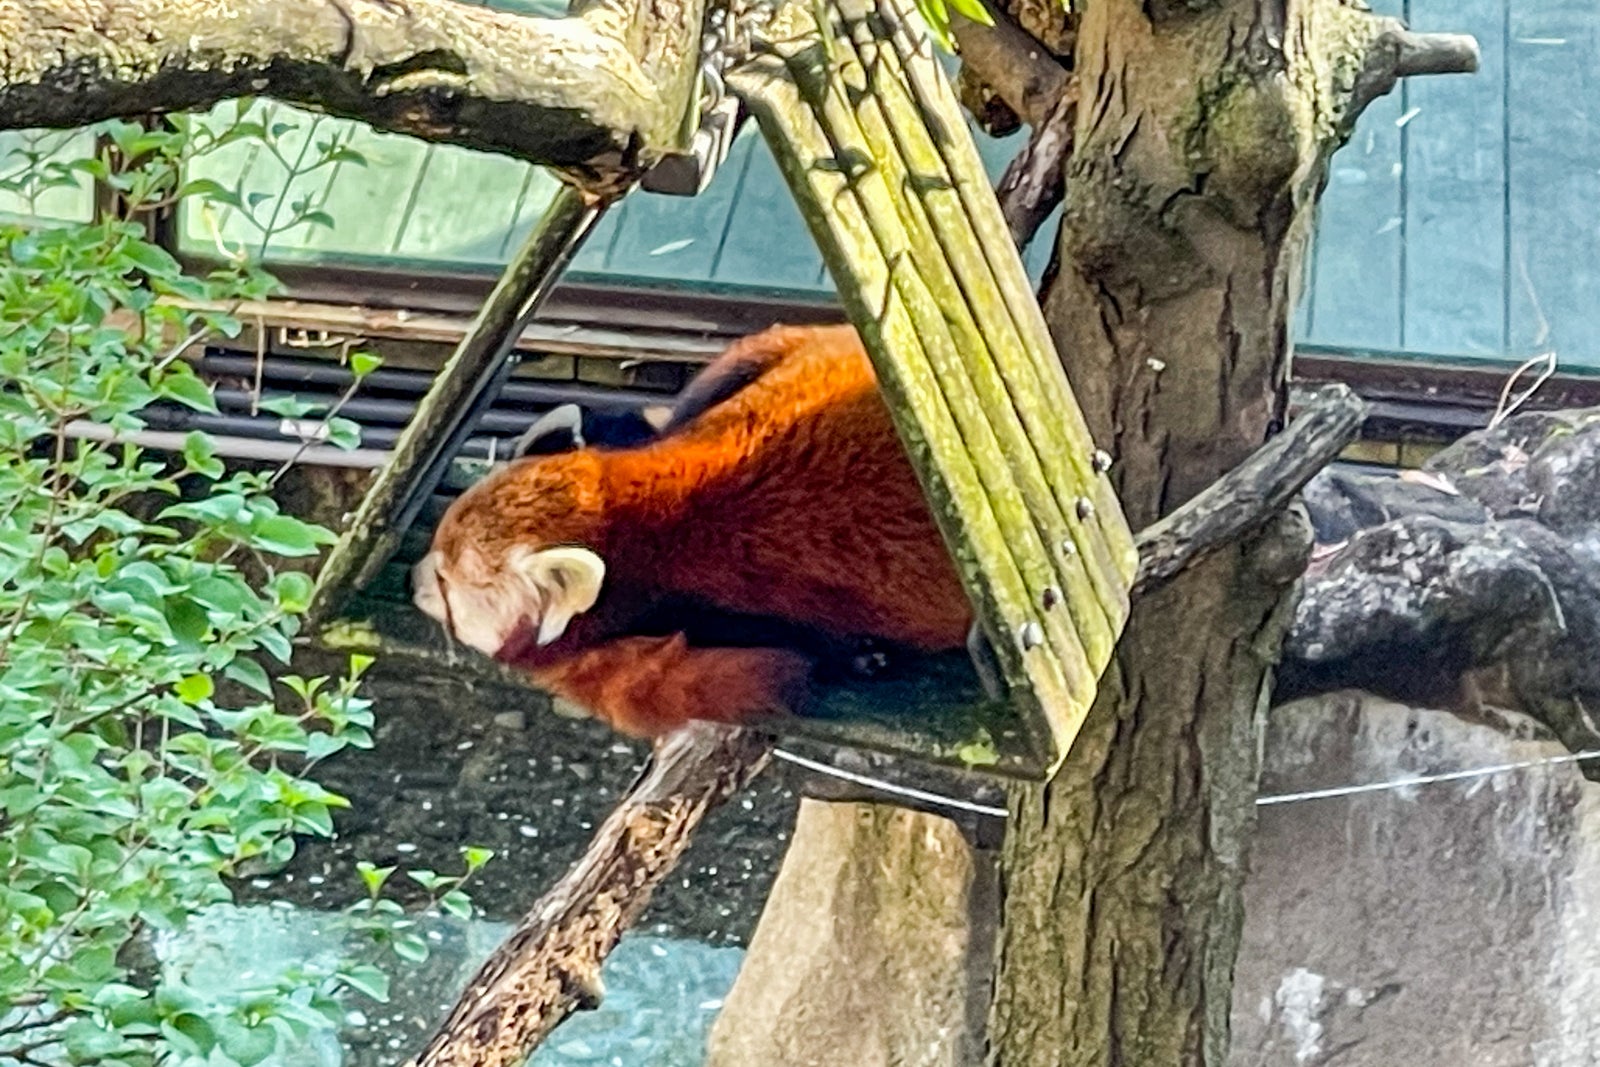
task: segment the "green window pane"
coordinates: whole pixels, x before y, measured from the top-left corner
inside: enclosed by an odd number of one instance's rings
[[[81,173],[69,174],[61,168],[70,162],[92,158],[95,138],[90,130],[26,130],[0,132],[0,222],[35,222],[48,224],[91,221],[94,209],[93,183]]]

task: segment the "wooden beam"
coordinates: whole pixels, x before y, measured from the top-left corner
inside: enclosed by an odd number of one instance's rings
[[[447,0],[108,0],[0,0],[0,129],[83,126],[110,117],[193,109],[244,95],[268,96],[421,138],[487,150],[558,167],[593,190],[626,181],[665,152],[684,147],[698,64],[703,0],[597,1],[580,5],[571,18],[538,19]]]

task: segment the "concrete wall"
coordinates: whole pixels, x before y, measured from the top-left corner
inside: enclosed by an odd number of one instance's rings
[[[1600,1017],[1593,1011],[1600,985],[1600,877],[1600,794],[1570,763],[1342,798],[1309,800],[1262,808],[1247,901],[1247,924],[1236,985],[1234,1067],[1398,1067],[1579,1067],[1600,1062]],[[1453,771],[1558,755],[1564,750],[1523,730],[1469,723],[1447,713],[1413,709],[1352,692],[1296,702],[1271,713],[1262,794],[1267,795]]]

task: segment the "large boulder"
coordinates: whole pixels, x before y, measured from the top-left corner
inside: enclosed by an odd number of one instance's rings
[[[707,1067],[963,1067],[980,1063],[994,912],[993,863],[970,847],[955,823],[942,817],[884,805],[803,800],[793,840],[740,973],[712,1032]]]
[[[1434,456],[1421,471],[1395,476],[1332,469],[1313,482],[1306,497],[1321,548],[1309,573],[1286,647],[1279,692],[1282,698],[1357,685],[1388,696],[1478,714],[1495,707],[1512,707],[1535,717],[1572,750],[1600,747],[1600,731],[1590,709],[1600,709],[1600,578],[1600,409],[1517,415],[1492,428],[1472,434]]]
[[[1600,1025],[1591,1006],[1600,990],[1600,943],[1592,918],[1600,908],[1600,786],[1585,782],[1572,763],[1537,763],[1563,754],[1560,747],[1513,717],[1495,727],[1348,691],[1276,707],[1269,722],[1261,791],[1264,798],[1292,798],[1319,789],[1403,782],[1440,774],[1468,774],[1456,780],[1393,786],[1345,796],[1296,798],[1262,807],[1245,894],[1246,924],[1236,972],[1231,1067],[1578,1067],[1600,1062]],[[1508,763],[1523,766],[1493,774],[1471,773]]]

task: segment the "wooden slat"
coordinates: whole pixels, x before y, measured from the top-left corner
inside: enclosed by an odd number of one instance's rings
[[[820,44],[808,5],[796,2],[778,8],[759,55],[729,78],[759,121],[831,271],[843,302],[866,342],[902,437],[999,661],[1018,717],[1014,731],[1027,737],[1039,772],[1056,765],[1075,734],[1126,615],[1127,590],[1136,562],[1131,539],[1105,478],[1090,469],[1093,449],[972,141],[943,74],[926,62],[918,45],[883,35],[879,18],[892,25],[912,17],[908,5],[844,2],[829,46]]]

